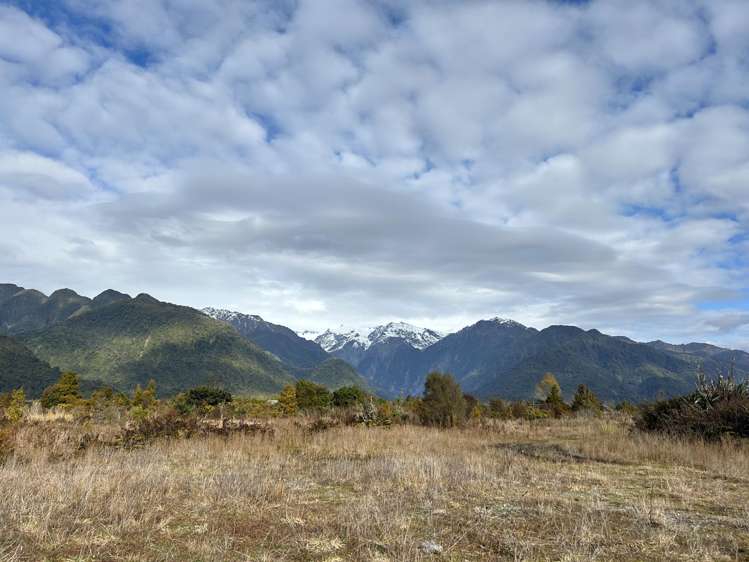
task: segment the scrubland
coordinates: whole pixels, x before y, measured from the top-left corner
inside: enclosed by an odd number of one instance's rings
[[[157,439],[131,449],[91,441],[90,434],[103,435],[112,428],[91,427],[58,417],[32,419],[5,436],[14,446],[0,463],[0,560],[151,560],[200,561],[367,560],[749,560],[749,445],[741,439],[710,443],[636,432],[625,415],[534,420],[486,420],[464,428],[444,429],[407,425],[385,427],[339,426],[313,433],[304,417],[272,420],[273,432]]]

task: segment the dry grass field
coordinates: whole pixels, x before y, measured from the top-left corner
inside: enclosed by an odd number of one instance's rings
[[[633,433],[626,419],[572,419],[499,422],[490,427],[442,430],[411,426],[385,428],[341,427],[311,434],[289,420],[278,421],[274,437],[245,435],[160,441],[135,450],[92,446],[76,454],[71,446],[82,429],[62,420],[34,422],[15,437],[24,443],[0,465],[0,560],[172,560],[176,561],[391,560],[749,560],[749,445],[743,443],[702,444]],[[430,554],[429,542],[442,548]]]

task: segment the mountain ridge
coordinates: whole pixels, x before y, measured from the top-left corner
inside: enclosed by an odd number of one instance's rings
[[[466,391],[480,397],[531,398],[536,383],[546,371],[554,373],[568,398],[579,384],[586,384],[604,400],[648,400],[689,390],[700,371],[709,375],[733,371],[739,378],[749,376],[749,353],[704,343],[671,344],[662,341],[640,342],[574,326],[555,325],[539,330],[509,319],[496,317],[478,321],[448,335],[402,322],[392,322],[370,329],[364,337],[360,331],[338,334],[330,330],[316,337],[331,336],[323,345],[303,337],[285,326],[266,321],[260,316],[213,308],[199,310],[163,302],[143,292],[135,297],[109,289],[90,299],[68,289],[55,290],[50,296],[12,284],[0,284],[0,333],[13,336],[3,341],[7,350],[5,366],[0,355],[0,387],[21,381],[36,391],[52,370],[77,370],[87,383],[101,382],[126,390],[156,377],[163,393],[177,392],[193,384],[217,384],[235,392],[269,394],[302,377],[333,387],[352,384],[364,385],[387,397],[421,394],[427,372],[438,370],[452,373]],[[27,381],[16,371],[10,377],[9,357],[19,357],[30,373]]]
[[[268,322],[258,315],[246,314],[231,310],[208,307],[201,311],[208,316],[231,326],[243,337],[271,353],[288,366],[292,374],[298,378],[308,379],[334,389],[344,386],[354,385],[368,387],[367,383],[347,361],[332,356],[315,342],[300,337],[296,332],[285,326]]]

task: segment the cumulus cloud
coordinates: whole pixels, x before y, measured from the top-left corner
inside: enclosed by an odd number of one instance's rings
[[[470,3],[310,0],[296,2],[162,0],[143,2],[65,0],[56,12],[0,6],[0,228],[3,270],[11,281],[50,290],[66,284],[89,294],[110,286],[190,304],[234,307],[300,328],[366,324],[401,318],[447,331],[496,313],[533,324],[575,323],[641,339],[705,340],[738,345],[749,340],[745,306],[749,220],[749,41],[740,23],[749,17],[744,1],[587,2],[517,1]]]

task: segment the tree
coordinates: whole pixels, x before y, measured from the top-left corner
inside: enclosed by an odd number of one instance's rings
[[[473,396],[469,394],[464,394],[464,398],[466,405],[465,414],[467,419],[478,419],[484,416],[486,409],[484,405],[482,405],[480,401]]]
[[[324,386],[302,379],[296,382],[295,388],[297,405],[299,409],[309,411],[326,409],[330,406],[332,398],[331,393]]]
[[[78,375],[72,372],[65,372],[60,377],[57,382],[44,390],[41,399],[41,405],[45,408],[49,409],[59,405],[67,406],[76,404],[81,398]]]
[[[298,407],[296,395],[296,389],[294,385],[289,384],[283,388],[279,395],[279,404],[284,415],[289,416],[296,414]]]
[[[359,404],[363,404],[366,397],[365,391],[356,386],[344,386],[334,391],[332,397],[333,405],[337,407],[350,407]]]
[[[593,392],[584,384],[580,384],[578,387],[573,399],[572,406],[572,410],[576,412],[582,411],[586,411],[598,413],[602,411],[602,404]]]
[[[549,372],[546,372],[536,386],[535,392],[536,398],[547,403],[550,397],[554,402],[557,398],[557,397],[561,399],[561,391],[559,383],[553,374]]]
[[[157,402],[156,383],[153,379],[150,379],[145,390],[140,387],[140,385],[136,385],[133,396],[132,403],[133,406],[139,406],[146,410],[152,407]]]
[[[423,403],[423,422],[429,425],[437,425],[443,427],[452,427],[460,423],[465,418],[466,404],[463,394],[459,385],[450,374],[445,374],[437,372],[432,372],[426,377]]]
[[[186,401],[193,406],[216,406],[233,401],[233,397],[231,393],[223,389],[207,386],[201,386],[188,390],[186,397]]]
[[[553,374],[546,372],[536,388],[536,394],[538,398],[542,399],[548,410],[557,418],[567,411],[568,408],[563,399],[560,386]]]
[[[23,410],[26,401],[24,389],[20,388],[11,392],[10,402],[5,411],[5,416],[11,423],[15,423],[21,420],[23,416]]]

